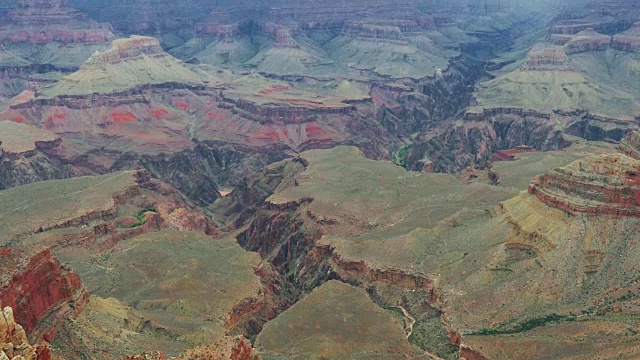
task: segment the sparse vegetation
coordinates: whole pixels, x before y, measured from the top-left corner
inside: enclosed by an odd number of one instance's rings
[[[566,321],[574,321],[578,318],[574,315],[561,315],[554,313],[542,317],[532,318],[520,323],[512,326],[508,325],[503,325],[492,328],[484,328],[476,332],[469,333],[468,335],[491,335],[514,334],[523,332],[547,325],[547,324],[552,323]]]
[[[157,213],[156,209],[154,208],[147,208],[149,209],[144,209],[139,211],[135,216],[137,220],[135,223],[130,224],[126,226],[123,227],[125,228],[135,228],[143,225],[147,222],[146,221],[144,217],[146,213],[152,212],[153,213]]]
[[[393,161],[395,164],[408,169],[408,165],[407,158],[409,154],[413,147],[413,145],[411,144],[402,147],[392,154]]]

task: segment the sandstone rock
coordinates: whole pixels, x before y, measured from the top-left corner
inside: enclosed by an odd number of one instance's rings
[[[250,342],[242,336],[235,337],[225,336],[222,340],[217,341],[215,345],[203,346],[188,350],[173,359],[178,360],[258,360],[261,358],[255,352]],[[123,360],[167,360],[167,356],[161,352],[155,351],[154,352],[146,353],[125,358]]]
[[[300,30],[299,25],[300,24],[294,23],[288,26],[284,26],[276,23],[270,22],[264,22],[260,24],[261,31],[266,34],[273,36],[276,38],[274,45],[275,48],[297,48],[299,47],[292,35],[296,34]]]
[[[184,31],[193,30],[195,24],[205,20],[216,3],[209,0],[188,0],[178,3],[156,0],[134,0],[123,2],[117,2],[105,0],[74,0],[73,4],[82,10],[90,14],[93,18],[110,23],[118,30],[126,34],[149,35],[154,35],[162,37],[166,35],[171,38],[175,38],[174,34]]]
[[[232,21],[230,12],[222,10],[217,10],[212,12],[211,12],[209,21],[196,24],[195,28],[196,36],[201,37],[210,35],[214,35],[218,38],[229,42],[234,36],[240,35],[240,29],[241,23]]]
[[[166,355],[160,352],[152,352],[150,353],[146,353],[125,358],[122,360],[167,360]]]
[[[640,161],[622,154],[610,154],[593,156],[575,162],[563,168],[559,168],[548,174],[537,177],[529,187],[529,193],[535,195],[543,202],[550,206],[564,210],[571,213],[584,213],[592,215],[629,216],[640,217]]]
[[[271,20],[290,18],[305,23],[321,23],[342,22],[351,20],[355,17],[359,18],[378,17],[383,13],[388,18],[414,17],[419,13],[417,0],[378,0],[368,1],[360,0],[336,3],[328,0],[317,1],[305,0],[294,3],[286,0],[276,0],[266,4],[256,3],[245,3],[244,8],[237,9],[241,11],[262,10],[266,12],[265,17]],[[230,8],[237,3],[229,0],[218,1],[218,6],[225,8]]]
[[[510,161],[515,160],[516,155],[518,154],[530,152],[534,152],[537,150],[527,145],[523,145],[510,149],[504,150],[500,150],[496,152],[492,155],[492,161]]]
[[[0,308],[0,360],[51,360],[49,350],[47,345],[33,346],[29,344],[25,331],[21,325],[17,324],[13,314],[13,309],[7,305],[4,309]]]
[[[39,143],[52,143],[59,139],[59,137],[52,133],[43,129],[15,122],[7,121],[0,121],[0,154],[10,154],[15,155],[36,152]]]
[[[76,273],[65,268],[54,258],[48,249],[32,252],[21,249],[12,249],[10,255],[1,257],[0,269],[3,275],[0,279],[0,303],[15,309],[16,320],[23,325],[25,330],[31,332],[38,328],[35,335],[46,336],[50,341],[55,333],[56,322],[67,317],[73,317],[82,311],[88,300],[88,295]],[[46,324],[41,322],[44,318],[48,319]]]

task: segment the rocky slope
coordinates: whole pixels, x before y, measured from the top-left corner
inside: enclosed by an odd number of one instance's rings
[[[68,359],[158,359],[312,357],[486,359],[501,358],[611,358],[621,354],[637,355],[636,235],[638,231],[638,141],[636,111],[634,56],[629,46],[614,46],[617,34],[632,35],[630,17],[615,9],[606,14],[589,9],[556,18],[547,38],[549,15],[483,2],[423,5],[421,14],[415,1],[353,2],[326,12],[326,3],[248,2],[221,5],[211,13],[187,14],[190,8],[166,21],[171,8],[147,0],[128,4],[75,2],[98,19],[116,18],[119,30],[152,33],[160,39],[138,36],[113,41],[111,48],[95,53],[74,73],[28,89],[5,104],[0,123],[0,259],[9,276],[0,299],[11,303],[34,343],[51,339],[53,355]],[[67,9],[66,3],[34,1],[24,7]],[[182,44],[190,27],[197,38]]]
[[[94,43],[101,44],[111,40],[114,36],[109,27],[105,25],[101,25],[89,19],[88,16],[70,7],[68,1],[18,0],[18,8],[8,14],[0,31],[0,37],[3,41],[17,43],[23,42],[30,43],[45,43],[50,42],[73,43]]]
[[[13,309],[7,305],[2,311],[0,319],[0,359],[7,359],[32,360],[51,360],[51,356],[50,351],[47,345],[40,345],[34,346],[30,345],[24,329],[16,321],[13,315]]]
[[[37,181],[42,179],[65,178],[80,175],[79,171],[69,164],[59,164],[49,155],[52,149],[64,147],[62,139],[50,132],[29,125],[7,121],[0,121],[0,175],[0,179],[0,190]]]
[[[586,213],[596,215],[610,215],[618,217],[629,216],[638,216],[640,212],[638,200],[640,195],[637,188],[638,184],[637,176],[640,164],[635,159],[619,154],[605,156],[598,156],[575,162],[564,168],[560,168],[549,174],[538,177],[529,188],[529,192],[550,206],[574,213]]]
[[[82,312],[88,301],[88,295],[76,273],[64,267],[54,258],[48,249],[38,251],[18,248],[2,248],[3,254],[2,270],[3,276],[0,286],[0,301],[5,305],[16,310],[15,315],[16,320],[22,324],[32,339],[38,340],[42,339],[53,340],[58,323],[69,318],[73,318]]]

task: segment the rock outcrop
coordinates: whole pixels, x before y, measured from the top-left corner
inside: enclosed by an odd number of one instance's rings
[[[241,336],[235,337],[227,336],[213,345],[199,347],[188,350],[176,357],[170,358],[177,360],[206,360],[210,359],[215,360],[258,360],[262,359],[255,353],[255,350],[247,339]],[[122,360],[166,360],[167,356],[163,353],[155,350],[154,352],[146,353],[125,358]]]
[[[631,157],[635,159],[640,160],[640,131],[634,131],[627,135],[621,142],[620,148],[622,152]]]
[[[3,308],[5,309],[0,308],[0,359],[5,360],[52,360],[49,347],[44,343],[33,347],[29,342],[25,330],[21,325],[17,323],[14,317],[13,310],[9,305]]]
[[[575,162],[563,168],[559,168],[548,174],[537,177],[529,187],[529,192],[548,205],[572,213],[583,213],[593,215],[608,215],[618,217],[631,216],[636,217],[640,216],[640,161],[622,154],[610,154],[593,156]]]
[[[13,121],[0,121],[0,190],[30,183],[44,179],[53,179],[66,178],[81,174],[69,164],[56,164],[54,159],[50,158],[48,154],[51,150],[64,146],[60,137],[48,131],[28,125]]]
[[[75,317],[82,311],[88,300],[88,294],[85,290],[77,274],[64,267],[54,258],[49,250],[30,251],[19,248],[2,248],[0,254],[0,268],[2,275],[0,279],[0,303],[15,309],[15,318],[33,338],[37,339],[41,337],[50,341],[55,335],[56,323],[70,317]]]
[[[533,48],[528,54],[527,58],[524,64],[521,68],[521,71],[525,71],[529,72],[536,71],[571,71],[570,61],[564,48],[555,46],[542,46]]]
[[[612,37],[598,33],[594,29],[588,28],[574,35],[564,44],[565,52],[569,55],[583,52],[596,51],[602,51],[608,49],[611,45]]]
[[[295,3],[285,0],[272,1],[268,3],[256,2],[246,2],[239,6],[236,2],[229,0],[220,0],[216,2],[219,7],[247,13],[260,10],[264,12],[264,17],[268,19],[291,19],[305,23],[319,23],[342,22],[350,20],[374,17],[384,14],[391,18],[412,17],[418,13],[418,1],[412,0],[382,0],[366,1],[360,0],[338,3],[326,0],[320,1],[303,0]]]
[[[214,223],[173,187],[159,181],[151,179],[147,171],[142,170],[111,174],[98,177],[85,177],[47,182],[40,182],[4,191],[6,209],[13,214],[1,220],[4,231],[0,236],[0,245],[28,242],[30,236],[41,236],[47,240],[37,242],[51,247],[80,246],[96,247],[103,251],[111,248],[124,240],[143,234],[171,228],[183,231],[199,231],[212,236],[221,235]],[[64,188],[57,196],[39,200],[39,209],[34,210],[34,204],[39,193],[45,193],[60,186]],[[61,229],[76,230],[50,236],[48,231]],[[16,201],[25,204],[26,208],[20,209],[12,208]],[[101,184],[99,192],[93,194],[91,185]],[[54,214],[43,216],[46,211],[53,208],[57,210]],[[25,326],[29,328],[32,323],[25,322]]]

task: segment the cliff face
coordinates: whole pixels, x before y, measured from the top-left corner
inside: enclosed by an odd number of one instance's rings
[[[4,205],[10,210],[17,202],[25,204],[26,208],[22,210],[14,210],[12,216],[5,218],[1,225],[7,230],[0,236],[2,245],[34,241],[42,245],[42,240],[30,239],[29,236],[42,236],[48,246],[84,245],[97,247],[103,251],[112,247],[121,241],[142,234],[172,228],[187,231],[199,231],[215,237],[219,232],[210,220],[180,193],[170,186],[150,178],[148,172],[141,170],[105,175],[101,177],[87,177],[38,183],[6,190],[5,195],[10,201]],[[40,194],[61,188],[64,195],[48,198],[40,202],[40,207],[34,210],[32,201]],[[100,192],[92,194],[90,184],[103,184],[110,182],[109,186],[103,186]],[[49,231],[60,229],[72,230],[67,233],[53,235],[49,238]],[[45,216],[48,210],[54,208],[58,209],[53,215]],[[24,190],[29,196],[20,195]],[[22,218],[21,222],[13,221],[18,218]],[[88,196],[91,200],[85,201]]]
[[[50,341],[55,335],[56,323],[70,317],[76,316],[82,311],[88,300],[88,296],[77,274],[61,266],[59,262],[52,257],[51,252],[47,249],[31,253],[22,249],[2,248],[2,271],[4,275],[0,287],[0,302],[16,310],[15,315],[16,320],[22,324],[33,340],[43,338]]]
[[[84,0],[72,0],[73,5],[100,21],[111,23],[115,29],[128,34],[143,34],[160,36],[192,31],[195,24],[205,18],[214,7],[211,1],[197,0],[188,0],[180,4],[175,4],[159,0],[138,0],[116,3],[105,0],[94,1]]]
[[[569,55],[583,52],[598,51],[606,50],[610,48],[612,41],[612,37],[598,33],[594,29],[588,28],[570,37],[564,46],[566,54]]]
[[[197,347],[186,351],[173,359],[180,360],[215,359],[244,360],[260,360],[260,357],[256,354],[250,342],[242,336],[236,337],[228,336],[213,345]],[[167,358],[164,353],[156,351],[157,352],[146,353],[139,355],[132,356],[124,358],[123,360],[166,360]]]
[[[523,145],[539,150],[546,151],[561,149],[571,144],[563,136],[561,129],[557,128],[549,115],[533,112],[523,112],[516,109],[493,109],[497,111],[489,112],[485,111],[484,115],[477,117],[473,114],[467,114],[467,120],[458,125],[453,125],[448,129],[441,131],[433,131],[418,138],[416,142],[407,156],[407,163],[410,168],[417,171],[458,172],[471,165],[480,168],[485,168],[491,164],[492,156],[499,151],[510,149]]]
[[[640,170],[640,164],[637,160],[621,154],[612,154],[604,156],[595,156],[575,162],[564,168],[557,169],[550,173],[536,178],[529,187],[529,193],[535,195],[542,201],[550,206],[574,213],[585,213],[593,215],[609,215],[618,217],[627,216],[640,216],[640,181],[638,177]]]
[[[188,307],[181,316],[195,324],[206,324],[207,334],[216,338],[225,332],[243,327],[248,318],[261,311],[265,296],[254,270],[258,265],[252,255],[244,251],[231,240],[219,240],[220,232],[209,218],[174,188],[151,178],[147,172],[143,170],[117,174],[41,182],[3,191],[2,213],[10,214],[0,221],[0,274],[0,302],[16,309],[16,318],[22,323],[32,340],[56,341],[55,354],[69,359],[79,353],[94,358],[131,353],[148,349],[175,349],[169,354],[173,355],[189,346],[182,342],[177,346],[172,334],[189,334],[160,315],[139,315],[155,303],[165,302],[169,295],[179,294],[180,306],[172,305],[170,309]],[[162,285],[148,289],[149,282],[127,267],[140,262],[163,265],[161,274],[153,271],[143,276],[155,277]],[[135,310],[117,301],[144,287],[148,288],[131,306],[141,307]],[[190,284],[202,284],[207,289],[225,287],[224,296],[216,298],[218,289],[204,297],[198,286],[184,288],[185,281]],[[88,291],[110,298],[106,300],[88,296]],[[188,342],[192,346],[204,344],[203,340],[193,339]],[[140,265],[139,270],[146,271],[154,266]],[[194,271],[193,264],[201,264],[202,269]],[[114,337],[113,332],[131,335]],[[56,259],[62,259],[67,265],[61,265]],[[211,315],[212,308],[218,309],[215,315]],[[237,305],[240,315],[233,313]],[[205,321],[207,315],[216,320]],[[121,279],[112,282],[112,275]],[[149,342],[159,336],[162,340]]]
[[[52,144],[33,155],[34,161],[7,163],[6,175],[15,170],[18,175],[4,180],[7,187],[38,180],[105,173],[144,166],[155,176],[172,184],[201,204],[211,203],[219,196],[218,188],[236,185],[237,174],[255,170],[270,162],[284,158],[287,150],[301,151],[312,148],[324,148],[339,144],[358,144],[370,157],[387,157],[387,149],[395,147],[401,138],[417,131],[428,123],[436,123],[454,113],[468,98],[468,88],[481,73],[481,65],[463,57],[447,72],[440,77],[409,80],[402,86],[356,84],[345,80],[338,83],[345,95],[318,95],[286,83],[290,79],[274,80],[253,76],[233,78],[237,85],[228,86],[219,78],[203,79],[200,73],[162,51],[157,40],[142,36],[114,42],[110,50],[94,54],[77,72],[30,95],[19,96],[1,118],[15,122],[20,121],[50,130],[64,139],[61,144]],[[113,146],[83,146],[87,141],[85,134],[91,134],[93,144],[118,135],[122,141]],[[137,151],[121,152],[126,142]],[[136,69],[136,76],[121,76]],[[371,88],[371,95],[366,94],[361,88]],[[201,172],[197,167],[211,169]]]

